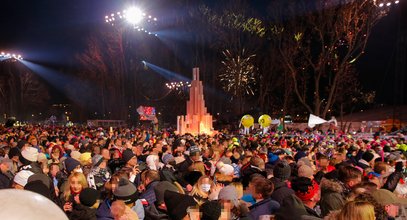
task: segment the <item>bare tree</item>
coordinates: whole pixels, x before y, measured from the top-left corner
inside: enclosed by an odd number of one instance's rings
[[[311,113],[325,117],[328,111],[335,103],[335,95],[337,95],[339,85],[342,81],[350,65],[363,55],[370,34],[373,27],[387,12],[376,6],[376,1],[369,0],[353,1],[307,1],[299,0],[297,1],[276,1],[270,8],[276,12],[273,17],[274,21],[269,27],[271,36],[278,45],[284,69],[292,78],[294,92],[300,103]]]

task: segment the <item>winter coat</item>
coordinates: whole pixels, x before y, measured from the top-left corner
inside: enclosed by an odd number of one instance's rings
[[[344,194],[343,195],[344,190],[342,184],[336,180],[334,180],[323,178],[320,185],[321,191],[321,197],[320,202],[321,212],[322,216],[326,216],[330,211],[343,209],[342,208],[346,201]]]
[[[74,220],[97,220],[96,215],[96,209],[91,208],[80,204],[79,204],[75,206],[75,207],[72,211],[69,216],[69,219]]]
[[[158,181],[153,181],[147,185],[146,190],[141,194],[139,198],[144,199],[146,199],[149,205],[154,205],[156,198],[154,190],[155,186],[160,182]]]
[[[394,192],[400,180],[400,179],[404,178],[404,176],[402,172],[398,172],[396,171],[389,175],[386,182],[385,183],[382,188],[385,189],[390,190],[388,191]]]
[[[112,220],[114,219],[110,211],[111,203],[108,199],[107,199],[102,202],[101,203],[98,208],[96,212],[96,214],[97,220]]]
[[[249,211],[250,209],[248,216],[252,219],[260,219],[258,218],[262,215],[269,215],[273,214],[280,208],[280,204],[270,198],[266,199],[265,199],[249,207]]]
[[[280,208],[276,213],[276,216],[275,214],[277,220],[289,220],[310,219],[319,219],[320,217],[314,210],[304,205],[302,201],[296,196],[294,194],[287,196],[283,201]]]
[[[12,179],[9,177],[12,177],[12,175],[8,175],[4,174],[0,171],[0,189],[5,189],[10,188],[12,183]]]
[[[271,193],[271,198],[276,201],[281,205],[284,199],[289,196],[294,194],[294,190],[288,187],[287,183],[278,179],[273,177],[271,180],[273,182],[274,186],[274,190],[272,194]]]
[[[22,165],[19,169],[19,171],[24,170],[28,170],[34,173],[35,174],[43,174],[43,171],[39,163],[35,162],[31,162],[30,164],[23,166]]]

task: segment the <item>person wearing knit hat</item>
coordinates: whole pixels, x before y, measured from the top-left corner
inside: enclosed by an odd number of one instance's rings
[[[96,155],[92,157],[92,162],[93,166],[87,176],[87,180],[90,187],[94,189],[101,190],[103,190],[105,183],[110,180],[110,179],[112,175],[107,163],[107,162],[102,155]]]
[[[172,219],[182,219],[187,215],[187,211],[188,207],[193,207],[197,205],[197,203],[192,196],[190,196],[182,194],[168,190],[166,190],[164,194],[164,198],[165,204],[167,208],[169,217]]]
[[[69,175],[72,173],[70,172],[76,171],[81,172],[80,162],[72,158],[66,158],[68,159],[64,160],[63,165],[64,163],[65,172]]]
[[[117,188],[113,191],[114,198],[117,200],[122,200],[127,204],[131,204],[135,202],[138,198],[137,188],[136,188],[134,184],[131,183],[128,179],[124,178],[120,178]]]
[[[367,151],[363,153],[362,157],[363,158],[358,161],[357,166],[361,167],[362,169],[371,168],[374,166],[374,154],[370,153],[372,152]]]
[[[79,197],[80,204],[76,204],[73,208],[72,212],[69,215],[69,219],[83,219],[96,220],[96,211],[99,205],[99,203],[100,195],[98,191],[92,188],[85,188],[80,192]]]
[[[286,198],[284,200],[276,214],[276,219],[286,220],[297,219],[321,219],[321,217],[314,209],[320,198],[320,192],[318,184],[310,179],[305,177],[299,177],[292,180],[292,187],[295,192],[295,194],[290,195]]]
[[[221,205],[219,202],[215,201],[207,201],[200,206],[199,210],[202,214],[201,220],[218,220],[221,215]]]
[[[274,166],[273,171],[273,176],[276,178],[280,179],[282,181],[289,179],[291,175],[291,169],[290,165],[286,162],[285,161],[281,161]]]
[[[23,158],[31,162],[37,162],[38,158],[38,154],[39,154],[37,149],[32,147],[26,147],[26,148],[22,150],[21,154]]]
[[[313,169],[309,166],[304,164],[305,165],[301,165],[298,169],[298,177],[306,177],[312,179],[310,180],[314,179],[314,173]]]
[[[80,205],[81,204],[88,207],[93,207],[97,208],[99,206],[97,205],[100,198],[100,192],[92,188],[86,188],[82,190],[79,196],[80,201]]]
[[[39,154],[37,149],[32,147],[27,147],[25,148],[24,148],[20,155],[19,159],[22,164],[22,166],[18,169],[23,170],[29,170],[34,173],[43,173],[43,171],[39,163],[37,162],[38,158],[38,154]]]
[[[137,164],[137,160],[136,156],[133,152],[133,151],[129,149],[125,149],[127,150],[124,150],[122,154],[122,158],[124,162],[127,165],[125,166],[133,167]]]
[[[34,173],[28,170],[21,170],[14,176],[13,183],[13,188],[19,189],[23,189],[26,184],[27,184],[28,180],[28,178],[32,175],[34,175]]]

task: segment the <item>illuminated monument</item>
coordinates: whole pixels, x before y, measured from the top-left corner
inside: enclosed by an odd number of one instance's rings
[[[207,134],[211,135],[213,131],[212,122],[212,117],[207,111],[207,107],[206,109],[204,100],[203,91],[203,87],[202,83],[199,79],[199,68],[193,68],[193,79],[191,83],[190,92],[190,97],[188,102],[187,100],[187,111],[185,116],[177,116],[177,128],[178,134],[190,133],[194,135],[201,134]]]

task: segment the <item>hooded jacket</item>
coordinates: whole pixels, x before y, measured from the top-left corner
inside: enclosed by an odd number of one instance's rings
[[[320,219],[317,213],[313,210],[304,205],[302,201],[296,196],[294,194],[287,196],[283,201],[280,208],[275,215],[277,220],[290,220],[309,219]]]
[[[322,217],[328,215],[330,211],[343,209],[342,208],[346,201],[345,202],[344,190],[342,185],[339,181],[330,179],[323,178],[320,185],[321,191],[321,195],[320,204]]]

